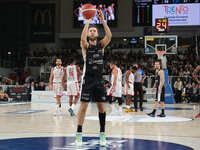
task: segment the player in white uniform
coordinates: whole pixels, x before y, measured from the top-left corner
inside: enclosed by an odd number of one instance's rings
[[[121,100],[122,94],[122,74],[121,69],[117,67],[115,63],[112,60],[110,63],[110,67],[112,70],[111,84],[111,88],[110,88],[108,93],[109,93],[108,95],[113,97],[111,103],[110,101],[112,109],[111,115],[122,115],[122,98]],[[116,102],[114,101],[118,100],[119,106],[119,108],[115,108],[114,102]],[[118,110],[120,111],[117,111]]]
[[[70,60],[70,66],[69,64],[66,68],[67,87],[67,94],[69,97],[69,104],[70,106],[68,110],[70,112],[71,116],[72,116],[76,115],[74,113],[74,109],[77,102],[79,98],[80,93],[79,88],[79,76],[83,74],[82,73],[77,65],[75,65],[76,63],[77,62],[73,59]],[[75,98],[73,102],[73,97],[75,97]]]
[[[60,65],[62,64],[62,63],[61,59],[56,59],[56,67],[53,67],[51,70],[51,72],[49,82],[49,86],[50,90],[53,90],[55,95],[55,97],[57,101],[57,103],[55,115],[59,115],[61,112],[61,97],[63,94],[64,83],[64,79],[66,74],[65,72],[66,72],[64,67]]]
[[[131,103],[132,96],[134,95],[134,74],[132,72],[132,68],[128,70],[127,69],[125,76],[125,84],[124,89],[125,87],[126,102],[126,107],[125,111],[128,112],[133,112],[133,110],[132,110],[130,105]]]

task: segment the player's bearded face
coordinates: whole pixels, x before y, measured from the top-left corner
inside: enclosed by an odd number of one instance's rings
[[[156,62],[155,65],[155,69],[160,69],[160,63]]]
[[[56,60],[56,65],[59,66],[62,64],[62,61],[59,59]]]
[[[88,34],[89,40],[93,41],[97,39],[98,35],[98,32],[96,28],[94,27],[90,28],[89,29]]]

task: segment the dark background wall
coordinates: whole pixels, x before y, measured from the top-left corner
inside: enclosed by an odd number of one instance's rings
[[[18,60],[22,60],[22,62],[25,58],[24,52],[25,54],[28,50],[30,41],[30,20],[29,22],[30,16],[30,9],[29,0],[16,0],[18,1],[12,0],[1,0],[0,3],[0,54],[1,52],[0,59],[0,64],[6,67],[11,67],[15,66],[15,65]],[[19,62],[19,67],[22,63],[24,62],[20,63]]]

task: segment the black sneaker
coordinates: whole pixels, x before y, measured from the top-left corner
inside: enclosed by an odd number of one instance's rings
[[[137,112],[137,108],[135,108],[135,112]]]
[[[147,115],[151,117],[155,117],[155,113],[151,113],[147,114]]]
[[[160,117],[166,117],[166,115],[161,113],[162,114],[156,116]]]

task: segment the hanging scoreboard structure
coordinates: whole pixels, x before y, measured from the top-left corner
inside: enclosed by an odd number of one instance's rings
[[[155,21],[155,27],[157,32],[162,33],[169,31],[168,30],[168,26],[169,28],[168,23],[168,19],[166,18],[156,18]]]

